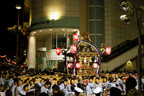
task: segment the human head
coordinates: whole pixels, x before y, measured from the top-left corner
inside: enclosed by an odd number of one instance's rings
[[[51,86],[51,82],[49,81],[48,80],[45,84],[45,87],[48,88]]]
[[[64,84],[66,87],[67,83],[67,79],[64,79]]]
[[[131,77],[130,77],[126,79],[126,91],[127,93],[130,89],[134,89],[135,88],[137,84],[135,78]]]
[[[93,77],[90,77],[89,80],[90,83],[94,82],[93,81]]]
[[[59,86],[57,85],[53,85],[52,87],[53,91],[53,95],[59,92],[60,90]]]
[[[22,85],[22,80],[20,79],[18,79],[17,85],[20,86]]]
[[[53,84],[57,84],[57,79],[55,78],[53,78]]]
[[[113,83],[114,82],[114,78],[113,77],[109,77],[109,82]]]
[[[104,77],[103,80],[103,82],[107,82],[107,77]]]
[[[121,90],[117,88],[113,87],[111,87],[110,90],[110,96],[123,96],[121,94]]]
[[[84,86],[87,86],[87,81],[83,81]]]
[[[6,91],[5,96],[12,96],[12,91],[10,89]]]
[[[95,80],[95,81],[97,85],[100,81],[99,76],[98,78],[97,76]]]
[[[44,84],[45,83],[45,79],[43,77],[40,81],[40,83]]]

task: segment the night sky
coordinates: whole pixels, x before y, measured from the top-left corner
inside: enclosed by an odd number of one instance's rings
[[[13,57],[16,53],[16,33],[13,32],[9,32],[7,29],[8,27],[12,27],[13,25],[17,25],[17,21],[18,13],[17,9],[14,7],[18,4],[24,5],[23,4],[23,0],[2,0],[0,4],[0,14],[1,12],[0,17],[0,55],[7,55],[7,57],[12,58],[13,58]],[[22,24],[23,13],[21,9],[20,16],[20,24]],[[21,37],[23,37],[21,33],[20,34],[20,39]],[[21,42],[21,38],[20,40],[20,44]]]

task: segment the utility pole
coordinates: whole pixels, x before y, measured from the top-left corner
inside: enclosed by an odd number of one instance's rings
[[[20,13],[21,5],[16,5],[16,9],[18,10],[18,14],[17,27],[17,31],[16,29],[17,34],[17,38],[16,51],[16,63],[18,66],[18,62],[19,58],[18,59],[19,55],[18,57],[19,47],[18,48],[19,44],[19,21]]]

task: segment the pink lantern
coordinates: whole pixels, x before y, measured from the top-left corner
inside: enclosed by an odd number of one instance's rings
[[[72,68],[72,63],[68,63],[67,67],[70,68]]]
[[[74,41],[78,41],[78,35],[77,34],[73,34],[73,37]]]
[[[59,55],[61,54],[61,49],[60,48],[56,48],[56,54]]]
[[[76,45],[71,45],[70,47],[70,51],[72,54],[76,53]]]
[[[81,68],[81,64],[80,63],[76,63],[76,66],[74,66],[78,69]]]
[[[109,55],[110,55],[111,51],[111,49],[108,45],[106,48],[106,54]]]
[[[93,63],[93,67],[95,70],[98,66],[98,64],[97,63]]]

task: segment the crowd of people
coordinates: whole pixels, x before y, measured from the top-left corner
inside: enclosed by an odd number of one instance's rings
[[[73,75],[62,73],[57,73],[59,72],[54,73],[49,70],[43,70],[45,71],[31,69],[23,68],[19,67],[17,68],[1,69],[0,72],[0,96],[143,96],[143,91],[142,91],[138,91],[138,78],[137,80],[138,75],[137,74],[132,72],[122,73],[115,73],[114,75],[106,73],[102,73],[101,77],[93,76],[83,76]],[[144,82],[144,78],[143,76],[141,86],[142,90],[143,90]]]

